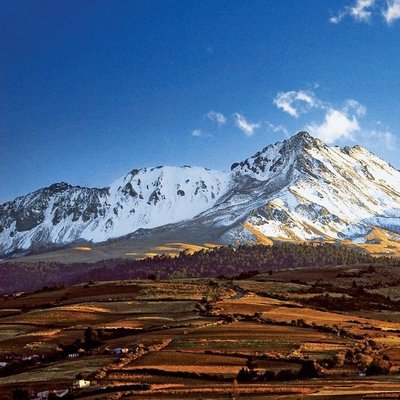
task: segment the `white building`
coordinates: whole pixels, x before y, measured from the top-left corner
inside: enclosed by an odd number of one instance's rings
[[[82,379],[78,379],[73,382],[73,388],[77,388],[81,389],[90,387],[90,381]]]

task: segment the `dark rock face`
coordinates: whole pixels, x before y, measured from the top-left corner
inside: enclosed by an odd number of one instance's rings
[[[155,205],[159,202],[162,197],[160,190],[157,187],[151,194],[148,201],[148,204],[152,204]]]
[[[123,189],[122,188],[122,193],[126,195],[128,195],[134,198],[135,198],[139,195],[138,194],[135,190],[130,182],[129,181]]]
[[[207,191],[207,189],[208,189],[206,184],[202,179],[200,182],[196,182],[196,189],[194,193],[196,195],[203,191]]]
[[[25,210],[20,214],[18,213],[13,213],[14,218],[16,223],[16,230],[19,232],[28,231],[35,227],[44,221],[44,218],[43,213],[39,213],[35,215],[35,214]]]
[[[108,194],[108,189],[91,189],[74,186],[64,183],[57,183],[27,195],[6,203],[0,206],[0,225],[1,229],[0,233],[14,225],[15,232],[25,232],[29,231],[43,223],[46,219],[46,213],[50,209],[52,217],[50,223],[54,226],[64,220],[70,218],[74,223],[80,219],[84,222],[94,219],[105,214],[105,209],[102,201]]]

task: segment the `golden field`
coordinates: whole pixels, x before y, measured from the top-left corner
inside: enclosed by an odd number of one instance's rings
[[[134,281],[94,283],[5,297],[0,302],[0,361],[35,356],[37,361],[24,364],[14,373],[3,374],[0,378],[0,392],[5,400],[19,386],[33,391],[45,388],[69,388],[76,374],[80,373],[91,381],[91,387],[76,394],[81,399],[109,399],[124,395],[128,399],[204,399],[227,398],[232,391],[232,383],[251,358],[255,363],[255,370],[259,377],[267,370],[278,376],[281,371],[290,370],[295,375],[300,373],[304,360],[314,360],[324,366],[324,371],[317,380],[300,377],[285,380],[238,382],[239,399],[338,399],[390,398],[393,394],[400,395],[400,334],[396,310],[375,310],[376,304],[365,296],[384,293],[396,297],[400,288],[388,285],[390,272],[391,281],[397,278],[397,271],[382,270],[373,272],[365,266],[318,269],[283,270],[242,280],[188,279],[165,281]],[[366,365],[374,358],[384,357],[390,360],[391,369],[388,375],[359,376],[362,367],[347,357],[342,364],[328,366],[323,363],[358,349],[360,362]],[[366,309],[346,310],[339,309],[340,301],[352,298],[352,289],[368,283],[371,287],[364,293]],[[89,350],[82,341],[88,327],[102,335],[102,341]],[[314,302],[327,296],[338,301],[338,309],[326,309]],[[69,359],[65,348],[78,340],[81,347],[76,358]],[[127,353],[120,355],[112,354],[115,348],[127,348]],[[145,384],[147,390],[138,390],[138,385]]]

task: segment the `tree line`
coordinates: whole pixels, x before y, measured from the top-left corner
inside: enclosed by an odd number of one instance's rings
[[[181,251],[176,257],[164,254],[139,260],[125,259],[116,259],[104,260],[93,263],[85,263],[31,262],[3,262],[0,266],[0,292],[5,293],[36,290],[45,286],[78,284],[83,282],[96,281],[135,279],[166,279],[208,277],[227,277],[244,276],[252,271],[263,272],[272,271],[280,269],[306,267],[320,267],[342,265],[388,265],[399,266],[399,259],[387,257],[374,257],[365,253],[334,244],[297,244],[279,243],[272,246],[258,245],[223,246],[209,250],[201,250],[192,254],[186,251]]]

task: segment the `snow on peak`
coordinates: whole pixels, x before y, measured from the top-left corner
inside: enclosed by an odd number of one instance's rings
[[[98,242],[127,235],[141,228],[150,229],[173,223],[192,224],[194,230],[207,223],[207,230],[222,226],[225,232],[221,241],[236,242],[235,235],[248,239],[257,231],[267,237],[304,240],[325,238],[336,239],[348,238],[355,239],[377,226],[400,233],[400,172],[378,157],[359,146],[341,148],[329,146],[305,132],[300,132],[289,139],[267,146],[246,160],[232,164],[231,172],[221,172],[199,167],[184,166],[180,167],[160,166],[150,168],[134,169],[105,188],[84,188],[61,182],[6,203],[0,206],[0,254],[7,254],[17,250],[71,243],[81,239]],[[243,226],[251,226],[251,232],[243,233]]]
[[[109,238],[119,237],[131,233],[140,228],[152,228],[189,219],[212,207],[221,195],[225,193],[228,188],[230,180],[229,173],[209,170],[199,167],[174,167],[167,166],[161,167],[146,168],[132,171],[128,174],[112,183],[110,187],[110,194],[108,198],[109,206],[102,224],[96,221],[82,232],[82,237],[88,240],[103,241]]]
[[[302,239],[330,238],[331,239],[352,238],[355,234],[366,233],[379,221],[380,227],[386,220],[385,227],[400,232],[400,172],[378,157],[359,146],[341,148],[328,146],[305,133],[300,133],[290,139],[268,150],[268,155],[272,154],[276,155],[270,162],[271,167],[266,171],[247,167],[248,163],[252,167],[258,163],[245,162],[243,173],[250,174],[253,178],[265,181],[268,186],[286,174],[285,184],[266,197],[266,208],[274,211],[265,216],[265,211],[253,213],[252,222],[259,227],[262,233],[275,237]],[[269,202],[277,197],[283,200],[284,205],[279,207]],[[279,167],[277,174],[273,169],[278,163]]]
[[[312,137],[309,133],[303,131],[282,142],[278,142],[273,145],[269,145],[246,160],[232,164],[231,169],[235,174],[245,174],[262,181],[266,181],[277,174],[286,173],[288,169],[296,163],[300,163],[306,153],[313,148],[319,148],[325,146],[321,141]]]
[[[230,174],[198,167],[167,167],[134,169],[126,175],[118,179],[107,188],[95,189],[75,187],[65,183],[58,183],[24,196],[0,206],[0,254],[9,253],[13,251],[56,244],[66,244],[83,239],[89,241],[98,242],[123,236],[142,228],[152,228],[189,219],[212,207],[228,189],[230,184]]]

